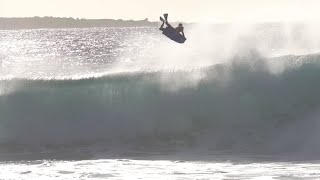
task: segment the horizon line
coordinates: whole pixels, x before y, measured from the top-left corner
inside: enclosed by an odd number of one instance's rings
[[[83,20],[105,20],[124,21],[146,21],[152,23],[157,23],[162,21],[158,20],[160,21],[150,21],[148,17],[143,19],[135,19],[137,20],[131,19],[126,19],[102,18],[90,18],[76,17],[72,17],[52,16],[23,16],[25,17],[19,16],[15,16],[17,17],[0,17],[0,19],[19,19],[38,18],[43,18],[64,19]],[[170,23],[179,23],[179,22],[187,24],[240,24],[245,23],[243,24],[249,23],[249,24],[253,23],[257,24],[268,23],[305,23],[305,24],[315,21],[304,21],[300,20],[294,21],[285,21],[277,20],[279,21],[271,20],[269,21],[225,21],[205,22],[197,22],[191,21],[193,22],[177,21],[173,21]],[[320,23],[318,20],[317,23],[318,21],[320,25]]]

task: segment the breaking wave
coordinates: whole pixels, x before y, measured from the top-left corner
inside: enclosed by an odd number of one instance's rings
[[[222,64],[186,71],[132,72],[73,80],[71,79],[45,80],[18,79],[0,80],[0,144],[41,145],[81,144],[93,144],[99,142],[125,143],[151,147],[158,143],[164,146],[172,144],[184,146],[214,150],[246,151],[257,152],[320,151],[320,144],[317,139],[319,134],[320,80],[320,56],[316,54],[300,56],[286,56],[270,59],[265,59],[257,55],[253,55],[244,58],[236,57],[229,63]],[[276,63],[286,68],[276,73],[271,70]]]

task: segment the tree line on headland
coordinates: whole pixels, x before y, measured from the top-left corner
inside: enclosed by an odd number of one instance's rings
[[[147,19],[134,21],[135,20],[124,20],[120,19],[116,20],[112,19],[89,19],[69,18],[49,17],[32,17],[28,18],[0,18],[0,30],[24,29],[29,29],[52,28],[80,28],[103,27],[138,27],[149,26],[153,27],[158,26],[158,22],[151,22]]]

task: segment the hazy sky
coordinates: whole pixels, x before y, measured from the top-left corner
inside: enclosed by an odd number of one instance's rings
[[[75,17],[92,19],[93,18],[134,19],[141,19],[148,18],[153,21],[157,20],[162,13],[169,12],[171,21],[184,21],[188,22],[193,21],[207,22],[228,21],[251,21],[300,20],[320,20],[320,0],[163,0],[159,1],[153,0],[0,0],[0,17],[23,17],[44,16],[67,17]]]

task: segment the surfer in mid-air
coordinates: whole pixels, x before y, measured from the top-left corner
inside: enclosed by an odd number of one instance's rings
[[[162,22],[162,24],[159,29],[161,30],[163,35],[167,36],[168,38],[178,43],[184,43],[186,40],[186,38],[184,34],[184,28],[182,24],[180,23],[178,27],[174,28],[168,23],[168,14],[164,14],[164,20],[161,16],[160,19]],[[166,24],[166,26],[164,29],[164,24]]]
[[[184,37],[185,37],[184,32],[184,28],[182,24],[183,23],[179,23],[178,27],[174,28],[168,23],[168,14],[166,14],[168,13],[164,14],[164,20],[161,16],[160,19],[162,22],[162,24],[159,29],[162,31],[166,30],[166,28],[172,28],[176,30],[177,32],[182,34],[183,36]],[[168,25],[166,26],[168,27],[164,28],[164,24]]]

